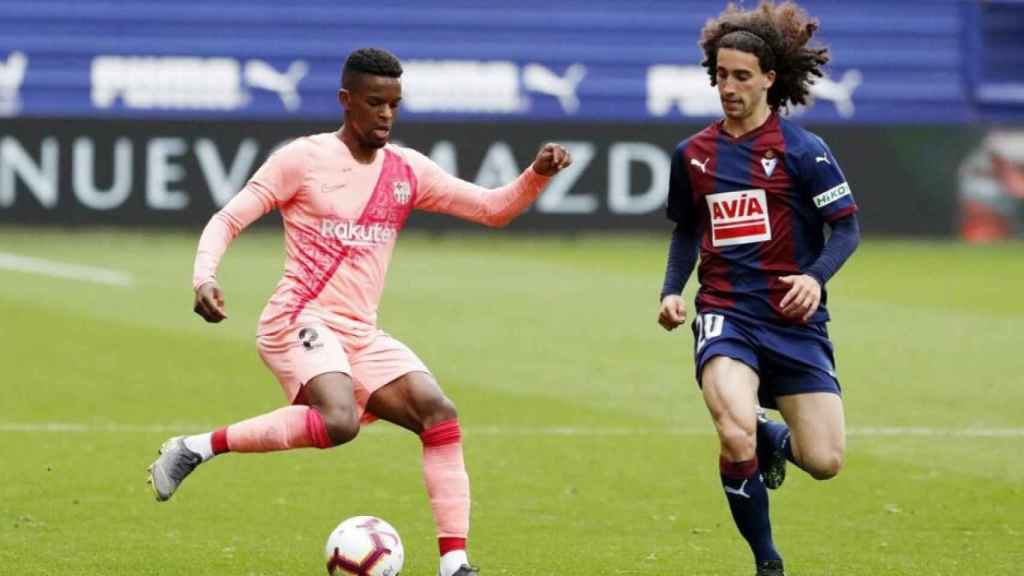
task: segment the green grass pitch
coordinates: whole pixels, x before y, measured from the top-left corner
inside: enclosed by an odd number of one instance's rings
[[[353,444],[333,450],[221,457],[198,469],[170,503],[157,504],[145,484],[145,470],[163,439],[175,433],[201,431],[275,408],[283,401],[280,390],[255,353],[255,321],[282,268],[281,238],[275,231],[248,232],[231,247],[220,273],[231,318],[220,326],[207,325],[191,312],[190,272],[197,233],[65,232],[12,228],[0,230],[0,252],[119,270],[135,278],[128,288],[0,269],[0,356],[3,368],[0,416],[0,575],[313,575],[323,573],[322,546],[329,531],[346,516],[373,513],[395,524],[405,541],[407,576],[436,573],[436,543],[421,476],[418,439],[385,423],[373,424]],[[472,557],[486,575],[750,575],[749,551],[733,527],[717,477],[717,442],[692,377],[692,340],[687,329],[666,335],[654,322],[668,236],[536,238],[495,231],[474,236],[404,236],[398,246],[381,308],[381,326],[417,350],[459,407],[473,492]],[[830,286],[833,337],[846,400],[849,437],[845,470],[833,481],[819,483],[794,470],[771,502],[776,540],[792,575],[1018,575],[1024,563],[1024,243],[975,248],[953,243],[867,241]]]

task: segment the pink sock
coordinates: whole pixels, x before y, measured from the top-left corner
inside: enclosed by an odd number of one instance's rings
[[[281,408],[272,412],[251,418],[214,431],[212,441],[214,455],[230,451],[241,452],[268,452],[307,447],[328,448],[332,446],[324,423],[319,411],[312,407],[295,405]]]
[[[465,549],[469,529],[470,499],[469,480],[464,463],[460,429],[457,418],[437,424],[421,434],[423,446],[423,465],[424,479],[437,527],[441,555],[452,550]]]

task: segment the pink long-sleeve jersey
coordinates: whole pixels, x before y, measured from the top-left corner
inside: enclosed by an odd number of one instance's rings
[[[336,132],[298,138],[271,155],[238,195],[211,219],[201,236],[194,265],[193,289],[215,279],[217,267],[230,242],[247,226],[271,210],[280,209],[284,222],[286,257],[284,273],[260,318],[259,334],[270,334],[295,322],[321,322],[357,342],[375,332],[378,306],[395,242],[412,209],[445,213],[491,226],[503,226],[527,208],[540,193],[548,179],[529,168],[511,184],[490,190],[454,177],[418,151],[390,144],[379,150],[370,164],[358,163]]]

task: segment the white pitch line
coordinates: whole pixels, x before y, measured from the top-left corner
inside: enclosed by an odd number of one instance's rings
[[[709,436],[713,434],[713,429],[683,428],[634,428],[612,427],[607,428],[577,427],[468,427],[464,430],[467,435],[486,436],[538,436],[603,437],[657,435],[665,436]],[[190,423],[149,425],[108,423],[95,424],[63,422],[0,422],[0,433],[191,433],[210,430],[215,426]],[[911,427],[865,427],[848,429],[847,435],[857,437],[953,437],[976,438],[1024,438],[1024,428],[983,428],[979,427],[961,428]],[[386,433],[398,431],[398,427],[374,426],[367,429],[372,433]]]
[[[950,437],[1003,438],[1024,437],[1024,428],[980,428],[976,427],[964,428],[904,427],[867,427],[863,428],[854,428],[848,431],[848,435],[859,436],[918,436],[935,437],[939,436]]]
[[[53,261],[10,253],[0,252],[0,269],[37,274],[48,276],[123,287],[131,287],[134,282],[133,276],[119,271],[96,267]]]

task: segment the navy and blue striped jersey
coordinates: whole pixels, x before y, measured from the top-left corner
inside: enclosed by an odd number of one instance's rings
[[[780,313],[779,303],[790,287],[777,279],[782,276],[801,274],[820,256],[825,243],[824,226],[858,211],[849,186],[833,154],[821,138],[773,113],[761,127],[736,139],[724,131],[719,120],[678,145],[672,157],[667,216],[700,240],[698,311],[712,308],[735,313],[758,320],[793,323]],[[826,293],[823,286],[821,304],[808,323],[827,322]]]

